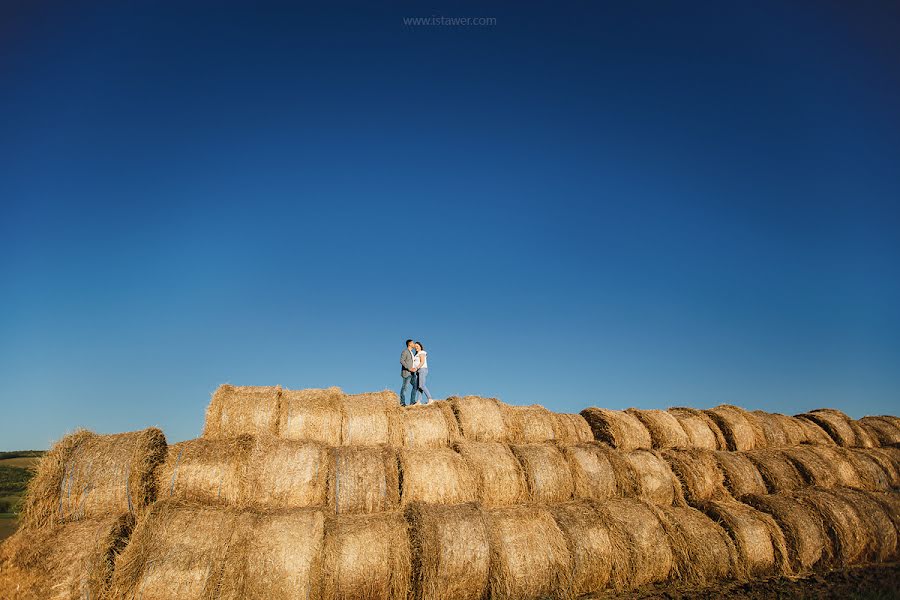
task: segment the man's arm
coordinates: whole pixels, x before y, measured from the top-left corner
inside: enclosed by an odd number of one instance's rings
[[[408,371],[411,371],[413,367],[413,363],[411,354],[405,349],[401,354],[400,361],[403,368]]]

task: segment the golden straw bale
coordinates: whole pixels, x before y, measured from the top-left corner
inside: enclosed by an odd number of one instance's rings
[[[158,494],[161,499],[172,499],[202,503],[236,505],[241,502],[249,455],[255,442],[250,435],[217,439],[200,438],[179,443],[169,447],[166,460],[158,471]]]
[[[667,462],[656,451],[644,450],[637,450],[623,454],[623,458],[631,465],[635,477],[636,495],[641,498],[658,505],[683,505],[685,501],[679,480],[673,473]]]
[[[860,427],[867,431],[870,437],[881,446],[900,443],[900,427],[892,419],[882,416],[867,416],[857,421]]]
[[[546,598],[568,598],[570,586],[571,560],[565,538],[548,510],[537,506],[522,506],[511,508],[500,508],[487,511],[486,516],[490,538],[491,557],[490,599],[495,600],[538,600]]]
[[[724,475],[713,451],[697,449],[669,449],[661,453],[680,483],[686,500],[691,505],[712,500],[726,499],[730,496],[724,484]]]
[[[755,465],[745,456],[741,453],[724,451],[715,452],[715,457],[723,473],[725,486],[734,498],[740,498],[747,494],[766,494],[767,490],[764,480]]]
[[[860,475],[852,463],[838,447],[832,446],[816,446],[810,445],[809,448],[816,454],[827,464],[834,476],[835,482],[833,486],[861,487]]]
[[[128,513],[61,524],[53,528],[21,529],[0,546],[0,598],[7,600],[63,600],[99,597],[107,592],[111,581],[114,560],[128,542],[134,518]]]
[[[874,500],[878,502],[882,505],[884,511],[892,521],[895,533],[898,537],[898,543],[900,543],[900,495],[895,491],[890,492],[869,492],[869,496]]]
[[[892,487],[892,476],[884,467],[882,463],[871,451],[873,449],[855,448],[839,448],[840,453],[847,459],[859,476],[859,486],[853,486],[863,490],[876,491],[890,491]]]
[[[824,453],[817,451],[816,446],[803,445],[784,449],[784,454],[794,465],[803,478],[805,484],[811,486],[817,486],[825,488],[830,488],[840,484],[837,473],[826,458]]]
[[[807,436],[806,431],[800,420],[796,417],[777,413],[770,413],[770,418],[773,418],[779,422],[785,437],[786,446],[795,446],[807,442]]]
[[[846,488],[835,488],[829,492],[847,501],[856,511],[864,526],[866,543],[863,559],[868,562],[886,562],[897,558],[898,544],[898,533],[895,527],[896,514],[892,519],[890,508],[881,503],[869,492]]]
[[[469,466],[460,454],[450,448],[424,448],[420,449],[403,449],[399,451],[401,489],[401,503],[405,505],[414,502],[421,502],[433,504],[459,504],[475,501],[477,496],[475,480]]]
[[[407,508],[406,515],[410,528],[414,580],[413,591],[413,600],[481,600],[486,596],[490,581],[490,540],[483,512],[477,504],[464,504],[456,506],[413,504]]]
[[[795,498],[812,509],[822,523],[829,538],[832,550],[830,563],[834,566],[847,566],[859,563],[865,555],[870,542],[865,523],[853,505],[844,498],[821,488],[806,488],[792,493]]]
[[[327,499],[330,511],[336,514],[359,513],[369,513],[396,510],[399,506],[399,468],[396,450],[386,446],[376,447],[338,447],[329,450]]]
[[[722,432],[726,441],[728,450],[735,451],[745,451],[765,447],[766,442],[763,430],[756,416],[739,407],[731,405],[721,405],[704,411],[718,426]]]
[[[594,437],[590,427],[584,417],[579,414],[553,413],[554,418],[553,423],[555,433],[554,436],[557,442],[564,444],[574,444],[588,442],[592,442]]]
[[[650,434],[652,447],[656,449],[675,448],[684,448],[689,447],[689,438],[679,421],[671,414],[665,411],[652,409],[647,411],[634,408],[629,408],[625,412],[634,416],[643,424]]]
[[[502,405],[503,413],[510,442],[521,444],[534,444],[547,442],[555,440],[556,430],[554,413],[539,405],[521,406]]]
[[[594,442],[568,446],[564,446],[560,448],[571,469],[573,485],[573,491],[575,499],[603,499],[610,498],[620,495],[619,482],[622,478],[623,471],[628,470],[627,480],[631,481],[633,477],[630,466],[617,452],[598,442]]]
[[[872,447],[876,445],[865,430],[843,412],[833,409],[817,409],[797,417],[814,422],[827,432],[837,445],[847,447]]]
[[[766,447],[775,448],[783,447],[788,445],[787,437],[781,423],[774,414],[759,410],[751,411],[756,418],[760,426],[764,436]]]
[[[411,575],[411,557],[407,523],[401,513],[390,512],[370,515],[340,515],[326,520],[321,596],[322,600],[407,600]]]
[[[867,455],[871,459],[877,462],[882,468],[887,476],[891,488],[900,488],[900,465],[897,460],[892,458],[890,446],[885,448],[857,449],[857,452],[861,452]],[[898,457],[900,457],[900,452],[898,452]]]
[[[342,414],[342,402],[343,394],[339,386],[323,389],[281,390],[278,425],[278,436],[286,439],[318,443],[328,446],[341,446]]]
[[[885,446],[881,448],[874,448],[869,450],[870,453],[881,456],[892,463],[897,471],[900,471],[900,445],[892,445],[890,446]]]
[[[778,449],[763,449],[743,453],[757,468],[764,482],[769,493],[775,493],[799,489],[806,486],[805,480],[794,464],[784,452]]]
[[[608,525],[600,520],[595,505],[589,502],[576,502],[555,505],[550,508],[555,520],[565,539],[571,558],[569,580],[571,584],[571,592],[575,597],[603,590],[610,581],[612,569],[613,557],[616,553],[626,551],[625,539],[620,535],[612,535]]]
[[[727,450],[727,442],[718,425],[703,411],[687,407],[674,407],[667,410],[679,421],[688,437],[690,447],[701,449],[716,450]]]
[[[765,575],[791,575],[791,570],[786,542],[783,534],[772,517],[741,502],[733,500],[708,502],[702,506],[702,510],[711,518],[718,522],[728,533],[734,542],[739,558],[739,571],[749,578]]]
[[[613,447],[621,450],[650,449],[652,445],[651,437],[645,426],[635,417],[627,412],[590,407],[580,412],[590,426],[595,438],[608,444]]]
[[[572,499],[574,491],[571,469],[564,456],[556,446],[551,444],[528,444],[524,445],[512,445],[511,449],[521,464],[526,477],[530,499],[534,502],[550,503],[557,502],[564,502]]]
[[[207,409],[203,437],[232,437],[243,434],[275,435],[278,429],[279,406],[282,391],[280,386],[234,386],[224,383],[215,392]]]
[[[804,442],[813,445],[827,445],[834,446],[835,442],[829,434],[824,429],[814,422],[796,415],[794,418],[797,425],[799,425],[803,431],[805,439]]]
[[[464,459],[475,479],[477,499],[484,507],[496,507],[522,503],[528,499],[528,489],[524,472],[519,461],[506,444],[491,442],[466,442],[457,443],[454,448]]]
[[[452,397],[448,400],[456,416],[463,437],[468,441],[483,442],[508,442],[510,438],[504,415],[503,404],[494,398],[485,398],[474,396],[467,396],[463,397]]]
[[[674,560],[668,536],[656,513],[652,510],[649,503],[631,498],[617,498],[595,503],[599,522],[608,527],[612,541],[611,546],[613,553],[611,576],[611,586],[618,590],[628,589],[666,580],[670,575]]]
[[[139,517],[156,498],[156,469],[165,458],[167,445],[163,433],[154,427],[139,431],[102,436],[81,430],[64,438],[39,462],[35,476],[28,486],[23,508],[23,525],[27,527],[41,527],[88,517],[100,517],[127,512]]]
[[[403,430],[403,446],[411,448],[438,447],[448,447],[460,439],[460,434],[455,415],[448,401],[444,400],[437,400],[422,406],[413,406],[400,409],[401,423]]]
[[[388,391],[343,396],[341,403],[343,417],[342,421],[341,442],[342,446],[362,446],[389,445],[397,447],[402,445],[402,424],[400,418],[399,398],[396,393]]]
[[[651,505],[668,537],[668,543],[672,550],[673,560],[670,578],[675,581],[695,586],[707,586],[716,581],[737,578],[741,575],[737,550],[732,540],[722,527],[699,510],[688,507],[659,507]]]
[[[830,560],[830,541],[819,514],[789,494],[748,495],[742,499],[745,503],[762,512],[769,514],[775,521],[784,535],[788,550],[788,554],[793,570],[797,573],[809,571],[821,562]]]
[[[263,510],[324,506],[326,502],[327,480],[329,457],[328,450],[319,444],[272,438],[258,438],[252,446],[246,471],[246,481],[242,489],[241,505]]]

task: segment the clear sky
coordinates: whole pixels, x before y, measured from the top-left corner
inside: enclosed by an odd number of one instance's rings
[[[160,425],[171,442],[198,436],[210,394],[218,384],[278,384],[293,388],[339,385],[349,392],[399,388],[398,358],[406,337],[420,338],[430,350],[430,388],[438,398],[468,392],[570,412],[592,405],[616,408],[730,403],[791,414],[826,405],[857,415],[900,411],[900,7],[897,2],[612,2],[353,5],[333,2],[328,12],[295,2],[57,2],[9,0],[0,11],[0,449],[41,448],[78,425],[106,433]],[[493,17],[494,25],[403,25],[404,17]]]

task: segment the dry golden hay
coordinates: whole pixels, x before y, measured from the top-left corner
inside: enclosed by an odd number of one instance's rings
[[[569,580],[571,584],[570,592],[576,597],[603,590],[611,580],[613,557],[618,553],[627,551],[624,536],[612,533],[607,523],[601,521],[594,504],[589,502],[575,502],[555,505],[550,508],[555,520],[565,539],[571,558]]]
[[[483,513],[477,504],[466,504],[455,506],[440,506],[413,504],[407,508],[406,515],[410,528],[414,585],[414,600],[481,600],[487,595],[490,579],[490,541]]]
[[[864,526],[867,542],[863,561],[886,562],[897,558],[898,544],[898,533],[895,527],[896,516],[891,516],[890,508],[885,506],[869,492],[845,488],[835,488],[829,492],[847,501],[856,511]]]
[[[44,529],[21,529],[3,543],[0,561],[0,598],[7,600],[65,600],[77,598],[96,598],[107,592],[112,576],[115,557],[127,545],[133,524],[133,516],[127,514],[82,520]]]
[[[321,444],[269,438],[258,438],[252,446],[247,465],[245,482],[242,489],[241,505],[264,510],[325,506],[326,499],[329,452]]]
[[[787,436],[783,428],[782,424],[774,414],[759,410],[751,411],[756,418],[760,426],[764,436],[766,447],[774,448],[778,448],[790,445],[788,442]]]
[[[512,406],[503,404],[502,409],[510,442],[520,444],[535,444],[553,441],[556,435],[555,418],[554,413],[539,405],[523,406]]]
[[[169,447],[166,460],[158,471],[158,496],[162,499],[171,499],[202,503],[236,505],[241,501],[242,490],[248,464],[248,458],[253,445],[253,438],[248,435],[232,438],[214,439],[202,438],[181,442]]]
[[[408,527],[403,515],[396,512],[368,515],[342,515],[330,518],[326,522],[322,575],[321,598],[329,600],[407,600],[412,571]]]
[[[504,415],[503,404],[494,398],[486,398],[475,396],[467,396],[463,397],[452,397],[448,399],[459,424],[462,436],[468,441],[483,442],[508,442],[510,438]]]
[[[820,488],[809,488],[793,492],[793,496],[816,512],[824,527],[829,538],[832,551],[831,561],[834,566],[847,566],[859,563],[865,554],[870,542],[865,524],[852,504],[842,497]]]
[[[486,520],[490,537],[491,559],[490,598],[494,600],[537,600],[545,598],[566,598],[571,585],[569,580],[571,559],[565,538],[548,510],[537,506],[521,506],[486,510]]]
[[[23,511],[23,526],[35,528],[95,516],[100,517],[127,512],[139,517],[156,498],[157,493],[155,471],[166,455],[166,441],[162,432],[154,427],[139,431],[109,435],[97,435],[83,430],[61,439],[39,463],[35,477],[28,486]]]
[[[629,408],[625,412],[634,416],[643,424],[650,434],[652,447],[656,449],[675,448],[685,448],[690,446],[689,438],[679,421],[671,414],[665,411],[652,409],[644,410]]]
[[[716,581],[740,577],[739,559],[735,545],[724,529],[699,510],[688,507],[657,507],[651,505],[666,533],[673,557],[670,579],[694,586],[706,586]]]
[[[724,484],[724,475],[713,451],[697,449],[670,449],[661,453],[680,483],[686,500],[691,505],[712,500],[726,499],[730,496]]]
[[[770,494],[768,495],[749,495],[744,497],[743,501],[754,508],[771,516],[782,531],[787,545],[789,559],[795,572],[800,573],[810,570],[822,561],[828,561],[830,554],[830,541],[821,519],[817,513],[789,494]]]
[[[403,432],[403,445],[410,448],[441,447],[448,447],[460,439],[460,433],[456,418],[448,401],[437,400],[423,406],[414,406],[400,409],[401,421]]]
[[[740,498],[747,494],[767,494],[765,483],[756,466],[745,456],[741,453],[724,451],[717,451],[715,455],[716,460],[722,470],[725,486],[734,498]]]
[[[573,494],[576,499],[604,499],[611,498],[624,493],[619,487],[619,482],[624,476],[626,481],[632,481],[631,466],[617,452],[598,442],[588,443],[570,446],[564,446],[560,448],[571,469],[573,485]]]
[[[882,416],[866,416],[856,422],[869,434],[872,439],[882,446],[900,443],[900,427],[892,419]]]
[[[477,500],[485,507],[507,506],[524,502],[528,499],[528,489],[523,469],[519,461],[506,444],[494,442],[460,442],[453,447],[463,458],[470,469],[475,481]]]
[[[282,390],[280,386],[234,386],[225,383],[215,391],[207,409],[203,437],[232,437],[243,434],[252,434],[275,435],[278,429],[279,406]]]
[[[828,488],[840,485],[839,474],[831,465],[824,452],[818,451],[817,447],[809,445],[803,445],[784,449],[784,454],[794,465],[803,478],[806,485]]]
[[[564,502],[572,499],[574,491],[571,469],[564,456],[556,446],[548,444],[511,445],[512,451],[521,464],[526,478],[530,498],[532,502],[547,503]]]
[[[835,445],[834,441],[828,433],[824,429],[814,422],[795,415],[795,422],[803,431],[805,439],[805,443],[813,445]]]
[[[896,460],[892,458],[890,446],[885,448],[857,449],[856,451],[866,454],[869,458],[877,462],[882,468],[886,474],[891,488],[900,488],[900,466]]]
[[[401,446],[403,433],[400,417],[399,397],[393,391],[377,392],[343,396],[341,403],[343,417],[342,421],[341,442],[342,446],[367,446],[382,445]]]
[[[396,449],[385,446],[373,447],[340,447],[330,449],[327,496],[330,511],[336,514],[359,513],[369,513],[396,510],[399,506],[399,469]]]
[[[475,501],[477,496],[475,480],[469,466],[460,454],[450,448],[423,448],[419,449],[400,449],[399,454],[401,493],[401,504],[405,505],[415,502],[422,502],[430,504],[460,504]]]
[[[846,456],[838,447],[832,446],[817,446],[809,445],[810,450],[816,454],[826,463],[833,474],[835,482],[832,486],[861,487],[860,475],[854,466]]]
[[[554,419],[553,423],[556,442],[563,444],[574,444],[594,441],[594,437],[590,427],[584,417],[579,414],[553,413]]]
[[[622,455],[632,468],[634,479],[636,496],[658,505],[683,505],[685,501],[679,480],[674,474],[666,461],[656,451],[644,450],[635,450]]]
[[[701,449],[716,450],[727,450],[727,443],[718,425],[703,411],[687,407],[674,407],[667,410],[679,421],[688,438],[690,447]]]
[[[840,453],[845,457],[859,475],[859,485],[854,487],[870,491],[890,491],[892,487],[892,471],[886,469],[880,457],[871,452],[874,449],[852,448],[839,448]]]
[[[702,510],[711,518],[718,522],[728,533],[734,542],[739,558],[739,566],[738,571],[748,578],[764,575],[791,575],[791,570],[785,537],[775,521],[770,515],[757,510],[746,504],[733,500],[708,502],[702,506]]]
[[[898,542],[900,542],[900,495],[896,492],[870,492],[869,495],[872,499],[880,503],[884,510],[891,520],[893,524],[895,532],[898,537]]]
[[[599,522],[609,529],[611,537],[613,554],[611,576],[611,586],[618,590],[637,587],[666,580],[670,575],[674,559],[667,534],[657,515],[646,502],[628,498],[618,498],[595,503]]]
[[[718,426],[722,432],[726,441],[728,450],[735,451],[744,451],[764,447],[766,442],[763,430],[756,416],[739,407],[731,405],[721,405],[704,411]]]
[[[894,466],[896,471],[900,471],[900,445],[892,445],[879,448],[874,448],[869,450],[870,453],[881,456],[886,460],[891,462]]]
[[[837,445],[847,447],[872,447],[876,445],[865,430],[843,412],[833,409],[817,409],[797,417],[811,421],[818,425],[827,432]]]
[[[627,412],[590,407],[580,412],[591,428],[595,439],[602,441],[619,450],[649,449],[652,445],[651,436],[644,425],[635,417]]]
[[[802,488],[807,485],[803,477],[794,464],[784,452],[778,449],[763,449],[743,453],[756,467],[763,479],[769,493],[777,493],[785,491],[790,491]]]
[[[309,442],[314,442],[329,446],[341,446],[342,414],[342,390],[336,386],[325,389],[284,390],[281,393],[277,433],[280,438]]]

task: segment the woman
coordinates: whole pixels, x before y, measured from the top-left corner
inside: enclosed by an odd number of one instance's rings
[[[413,403],[419,403],[420,393],[424,393],[428,401],[421,404],[427,404],[433,399],[426,385],[426,380],[428,372],[427,353],[424,349],[424,346],[419,342],[415,342],[417,353],[415,357],[417,364],[417,368],[416,372],[417,378],[417,392]]]

